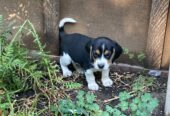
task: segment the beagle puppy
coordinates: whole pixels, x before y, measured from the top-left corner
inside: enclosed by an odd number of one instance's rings
[[[88,88],[91,90],[97,90],[100,88],[99,87],[95,80],[94,72],[99,71],[101,71],[102,75],[101,79],[102,83],[105,87],[110,87],[113,83],[114,82],[110,79],[109,74],[110,69],[109,68],[112,63],[122,54],[122,47],[116,42],[106,37],[104,37],[92,38],[78,33],[70,34],[65,33],[64,28],[64,24],[67,23],[76,23],[75,19],[69,18],[63,18],[59,23],[59,27],[60,47],[60,63],[62,71],[64,77],[68,77],[72,75],[72,73],[70,69],[69,71],[68,65],[73,64],[73,65],[76,69],[78,71],[85,74],[86,80],[88,84]]]

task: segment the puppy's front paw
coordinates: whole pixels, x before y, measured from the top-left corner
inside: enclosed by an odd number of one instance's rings
[[[72,75],[72,72],[69,70],[64,70],[63,72],[63,76],[66,77],[68,77]]]
[[[89,89],[92,90],[98,90],[99,88],[98,84],[96,83],[89,83],[88,86]]]
[[[109,78],[105,78],[107,79],[102,79],[102,84],[106,87],[110,87],[113,83],[113,81]]]

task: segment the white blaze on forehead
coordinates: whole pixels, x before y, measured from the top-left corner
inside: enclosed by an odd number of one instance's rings
[[[104,52],[105,48],[105,44],[102,45],[102,49]]]

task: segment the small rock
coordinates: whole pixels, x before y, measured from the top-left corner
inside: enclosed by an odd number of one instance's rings
[[[149,70],[148,74],[151,76],[158,77],[162,76],[161,75],[161,71],[157,70]]]

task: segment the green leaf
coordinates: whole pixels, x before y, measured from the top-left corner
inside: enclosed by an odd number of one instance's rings
[[[130,107],[133,112],[137,110],[138,106],[137,108],[137,104],[133,103],[132,104],[131,102]]]
[[[86,104],[85,107],[89,110],[96,112],[100,109],[99,105],[95,103],[91,104]]]
[[[146,56],[145,55],[144,53],[140,53],[137,57],[140,62],[144,60]]]
[[[140,101],[141,100],[137,97],[135,97],[132,101],[133,103],[138,104]]]
[[[123,48],[123,52],[124,54],[128,54],[129,53],[129,49],[127,48]]]
[[[77,99],[81,99],[84,98],[85,92],[80,90],[77,95],[76,97]]]
[[[97,103],[93,103],[93,108],[91,108],[95,111],[99,111],[100,109],[99,105]]]
[[[103,111],[105,112],[102,112],[102,116],[110,116],[110,115],[107,111]]]
[[[139,116],[150,116],[150,114],[146,112],[141,110],[142,111],[138,110],[137,109],[136,115]]]
[[[50,108],[51,111],[54,112],[58,111],[58,107],[57,109],[56,105],[51,105]]]
[[[134,54],[130,53],[129,55],[129,59],[133,59],[134,58]]]
[[[123,101],[129,99],[131,97],[129,93],[125,91],[123,93],[122,91],[119,95],[119,101]]]
[[[0,105],[0,109],[6,110],[5,109],[9,108],[10,104],[11,103],[1,103]]]
[[[128,102],[124,101],[122,101],[119,103],[119,107],[120,107],[122,111],[124,111],[128,109]]]
[[[115,108],[113,110],[113,116],[120,116],[121,115],[121,111]]]
[[[95,99],[96,96],[93,94],[89,92],[86,94],[86,97],[87,103],[93,103]]]
[[[114,111],[112,107],[108,105],[106,105],[106,111],[110,113],[113,113]]]
[[[75,113],[78,114],[86,116],[89,116],[88,112],[86,112],[88,111],[83,108],[78,108],[80,107],[77,108]]]
[[[151,94],[149,93],[145,93],[145,94],[141,96],[141,100],[144,102],[147,102],[151,100],[152,98]]]
[[[152,112],[158,105],[158,100],[156,99],[151,99],[153,100],[149,101],[148,106],[148,108],[147,108],[149,112]]]
[[[83,97],[80,101],[80,99],[76,101],[77,106],[82,107],[84,107],[85,103],[84,104],[84,99]]]
[[[69,81],[69,82],[64,83],[63,86],[68,89],[77,89],[81,87],[82,85],[82,84],[74,82]]]

